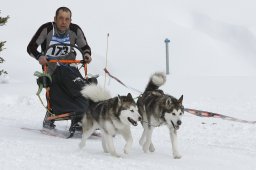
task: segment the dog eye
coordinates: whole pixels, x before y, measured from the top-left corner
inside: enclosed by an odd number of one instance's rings
[[[129,110],[132,112],[134,112],[134,110]]]
[[[173,113],[171,114],[174,116],[177,114]]]
[[[184,114],[182,113],[181,111],[180,115]]]

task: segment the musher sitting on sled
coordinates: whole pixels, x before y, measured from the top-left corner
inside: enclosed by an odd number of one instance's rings
[[[84,79],[77,68],[77,67],[71,64],[53,63],[48,62],[49,56],[58,58],[59,59],[70,59],[74,60],[76,57],[76,53],[72,46],[77,45],[81,50],[83,52],[85,63],[91,63],[91,50],[87,42],[83,32],[79,26],[75,24],[71,23],[71,16],[72,14],[70,9],[66,7],[59,7],[56,11],[54,22],[49,22],[42,25],[37,31],[28,45],[27,50],[30,56],[31,56],[38,60],[41,65],[48,64],[48,72],[51,76],[52,80],[50,87],[50,96],[51,112],[50,114],[47,110],[43,124],[43,128],[53,129],[55,128],[54,121],[47,120],[47,117],[52,113],[59,114],[69,112],[73,112],[75,116],[71,117],[71,124],[70,131],[74,130],[78,125],[77,123],[81,120],[83,113],[87,110],[88,106],[88,100],[81,96],[80,91],[83,86],[89,83],[88,80]],[[51,48],[48,49],[48,47],[54,44],[59,44]],[[41,45],[41,53],[36,49]],[[70,44],[71,46],[60,45],[62,44]],[[97,83],[96,78],[93,82]]]

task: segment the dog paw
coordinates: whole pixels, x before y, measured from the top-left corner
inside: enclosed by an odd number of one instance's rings
[[[130,149],[125,148],[124,151],[125,154],[129,154],[130,153]]]
[[[140,141],[139,139],[139,143],[142,147],[144,143],[144,140],[141,139]]]
[[[126,154],[129,154],[129,151],[128,150],[124,150],[125,155]]]
[[[147,145],[145,145],[144,143],[143,148],[144,153],[148,153],[149,149]]]
[[[80,149],[84,148],[85,144],[84,142],[80,142],[79,147]]]
[[[155,148],[153,144],[151,142],[149,149],[150,152],[154,152],[155,150]]]
[[[124,147],[124,153],[126,154],[130,153],[131,148],[132,144],[131,143],[127,143]]]
[[[121,155],[116,153],[115,153],[111,154],[111,155],[117,158],[121,158]]]
[[[173,155],[174,159],[180,159],[182,156],[180,154],[177,154]]]

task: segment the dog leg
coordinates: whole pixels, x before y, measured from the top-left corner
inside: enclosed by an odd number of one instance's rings
[[[143,125],[143,133],[139,141],[139,143],[142,147],[145,142],[146,139],[147,127],[148,129],[147,125]]]
[[[109,153],[106,141],[106,135],[104,131],[102,134],[102,146],[105,153]]]
[[[152,140],[153,127],[149,127],[146,132],[146,141],[143,146],[143,150],[146,154],[149,150],[150,144],[152,143],[151,138]]]
[[[124,149],[124,153],[127,154],[130,152],[132,146],[133,140],[131,133],[130,127],[125,127],[124,129],[120,130],[121,134],[125,140],[126,142]]]
[[[108,134],[106,136],[106,141],[108,149],[108,150],[112,156],[118,157],[122,157],[118,154],[117,154],[115,149],[112,135]]]
[[[80,149],[81,149],[85,146],[86,142],[87,139],[89,138],[96,128],[93,126],[93,124],[86,123],[88,124],[83,125],[83,132],[81,141],[79,145]]]
[[[139,143],[142,147],[143,146],[146,140],[146,134],[148,129],[148,125],[143,126],[144,128],[143,133],[139,141]],[[151,152],[154,152],[155,150],[155,148],[152,142],[151,143],[149,147],[149,151]]]
[[[170,131],[170,135],[172,146],[173,151],[173,155],[174,159],[180,159],[181,157],[181,156],[178,151],[178,147],[177,136],[177,131],[175,129],[171,128],[169,129]]]

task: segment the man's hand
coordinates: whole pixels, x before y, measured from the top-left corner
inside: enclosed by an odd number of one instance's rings
[[[89,64],[90,63],[92,59],[90,55],[91,54],[86,53],[84,56],[84,61]]]
[[[47,56],[40,56],[38,60],[41,65],[43,65],[47,64],[48,60],[47,62]]]

